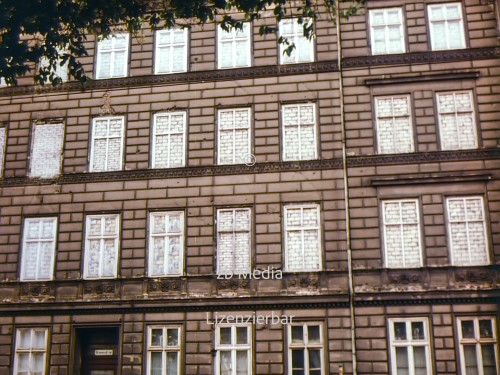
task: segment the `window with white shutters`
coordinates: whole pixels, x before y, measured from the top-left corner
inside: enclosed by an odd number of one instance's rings
[[[413,133],[411,117],[410,96],[395,96],[393,97],[379,97],[375,98],[376,123],[378,151],[380,154],[401,153],[406,153],[414,151]]]
[[[319,207],[316,203],[309,205],[292,205],[284,207],[285,256],[286,270],[291,272],[298,271],[317,271],[321,270],[321,243],[320,222]]]
[[[110,215],[91,215],[87,216],[86,221],[84,265],[84,279],[113,278],[117,276],[118,255],[119,243],[119,230],[120,224],[119,215],[114,214]]]
[[[489,264],[488,245],[485,220],[483,198],[479,196],[472,196],[470,197],[450,197],[446,199],[448,219],[447,221],[450,251],[452,264],[457,266],[480,265],[484,265]]]
[[[432,375],[432,367],[430,357],[430,344],[427,318],[398,318],[389,320],[390,343],[391,359],[390,363],[393,375]]]
[[[21,281],[53,280],[53,275],[57,227],[57,218],[28,218],[24,220],[22,251],[22,259],[20,277]]]
[[[116,171],[122,169],[123,147],[124,121],[124,117],[101,117],[93,119],[93,123],[90,160],[90,172]]]
[[[280,44],[280,64],[285,64],[306,62],[310,62],[314,61],[314,39],[308,39],[303,35],[304,25],[313,21],[311,20],[304,20],[304,24],[299,24],[298,19],[295,18],[291,19],[286,19],[279,22],[279,36],[287,39],[289,44],[293,43],[295,47],[289,57],[284,51],[289,46],[285,44]]]
[[[30,161],[30,177],[50,178],[59,175],[61,171],[62,154],[64,131],[64,124],[36,124],[33,130],[32,151]]]
[[[219,69],[226,68],[246,67],[251,66],[251,24],[248,22],[244,22],[241,30],[232,29],[229,31],[225,31],[219,25],[217,36],[218,34],[217,59]]]
[[[162,74],[182,72],[187,72],[187,57],[188,35],[187,29],[171,29],[169,30],[160,30],[156,31],[155,42],[155,74]]]
[[[171,212],[155,212],[150,214],[150,220],[149,257],[149,275],[153,277],[160,276],[181,275],[183,264],[184,232],[184,213],[181,211],[173,211]]]
[[[287,161],[292,160],[311,160],[317,158],[317,139],[315,104],[297,104],[295,105],[286,105],[282,107],[283,141],[283,160]]]
[[[234,274],[245,274],[250,272],[251,236],[251,210],[248,208],[237,208],[233,209],[217,209],[217,273],[229,275]]]
[[[388,8],[386,9],[374,9],[369,11],[370,19],[371,44],[372,54],[375,55],[384,54],[405,53],[403,13],[401,8]]]
[[[219,324],[215,326],[215,349],[216,353],[215,360],[215,375],[248,375],[252,374],[252,351],[251,324]]]
[[[401,268],[418,267],[422,266],[420,222],[418,204],[418,200],[392,200],[382,202],[383,216],[385,259],[386,266],[390,268]]]
[[[307,322],[309,323],[299,323],[288,325],[288,375],[294,375],[298,374],[307,375],[322,375],[326,373],[323,350],[324,350],[324,341],[321,323]]]
[[[250,120],[251,112],[249,108],[244,108],[240,109],[227,109],[218,111],[218,151],[217,156],[218,160],[218,164],[241,164],[248,161],[251,153],[251,139]]]
[[[474,108],[472,96],[472,91],[462,91],[458,92],[438,93],[437,100],[439,119],[440,141],[442,150],[452,150],[473,149],[478,147],[477,133],[475,122]]]
[[[181,360],[181,328],[178,326],[149,326],[148,330],[147,353],[148,357],[147,362],[147,375],[181,375],[181,370],[180,364]]]
[[[126,34],[116,34],[106,39],[101,40],[97,44],[96,73],[96,79],[114,78],[127,76],[128,66],[129,34],[125,33]]]
[[[461,374],[468,375],[497,375],[499,370],[498,365],[497,332],[495,317],[463,317],[457,319],[458,327],[458,333],[460,348],[460,356]]]
[[[46,375],[47,347],[48,330],[45,328],[20,328],[16,330],[16,336],[15,357],[13,375]]]
[[[173,112],[171,113],[159,113],[154,115],[153,144],[153,153],[152,168],[172,168],[185,166],[186,132],[186,112]]]
[[[430,35],[432,50],[438,50],[461,49],[466,47],[465,40],[462,12],[462,7],[461,3],[448,3],[446,4],[440,4],[428,5],[428,12]]]

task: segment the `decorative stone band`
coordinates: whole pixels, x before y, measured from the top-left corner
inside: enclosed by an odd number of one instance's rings
[[[97,80],[89,79],[86,83],[74,82],[67,82],[56,87],[50,85],[44,86],[31,85],[14,87],[5,87],[0,89],[0,96],[25,95],[25,94],[89,90],[96,89],[106,89],[152,85],[161,85],[215,81],[219,81],[284,76],[313,73],[335,72],[339,70],[337,60],[287,65],[278,65],[219,70],[204,71],[162,75],[151,75]],[[487,47],[444,51],[432,51],[387,55],[348,57],[343,60],[343,69],[390,65],[401,65],[423,63],[435,63],[470,60],[491,59],[500,57],[500,47]]]
[[[0,186],[15,186],[84,183],[97,182],[173,178],[201,176],[234,175],[238,174],[317,170],[342,169],[342,158],[320,160],[262,163],[251,165],[244,164],[200,167],[189,167],[166,169],[148,169],[90,173],[64,174],[56,178],[46,179],[23,177],[5,177],[0,180]],[[347,163],[350,168],[371,166],[412,164],[417,163],[500,159],[500,148],[473,150],[426,152],[392,155],[348,156]]]

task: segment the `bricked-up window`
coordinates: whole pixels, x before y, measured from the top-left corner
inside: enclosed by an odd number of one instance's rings
[[[414,148],[413,133],[411,115],[410,100],[409,96],[395,96],[393,97],[379,97],[375,98],[376,119],[378,151],[380,154],[401,153],[413,152]]]
[[[96,78],[99,79],[122,77],[127,76],[128,55],[129,43],[129,36],[128,32],[123,34],[116,34],[106,39],[99,41],[97,45],[96,74]]]
[[[218,164],[239,164],[247,162],[251,156],[251,139],[250,120],[251,112],[249,108],[241,109],[227,109],[218,111]]]
[[[53,275],[57,227],[57,218],[28,218],[24,220],[23,235],[22,260],[20,277],[21,281],[51,280]]]
[[[118,213],[110,215],[88,215],[86,221],[86,232],[84,262],[84,279],[112,278],[117,276],[118,251],[119,245],[119,232],[120,222]]]
[[[251,236],[251,210],[248,208],[236,208],[232,209],[217,209],[217,274],[244,274],[250,272]]]
[[[156,31],[155,48],[155,74],[160,74],[182,72],[187,71],[187,56],[188,34],[187,29],[172,29],[170,30],[160,30]]]
[[[154,115],[154,119],[152,165],[153,168],[170,168],[181,167],[185,165],[185,159],[186,139],[185,135],[186,129],[186,112],[173,112],[171,113],[159,113]]]
[[[325,369],[323,349],[324,343],[321,323],[301,323],[288,325],[288,374],[291,375],[301,374],[306,375],[321,375],[325,374]]]
[[[384,232],[385,262],[387,267],[392,268],[397,268],[420,267],[422,264],[421,251],[421,245],[420,220],[417,200],[392,200],[383,202],[383,218]]]
[[[32,151],[30,162],[30,177],[50,178],[59,175],[61,171],[62,151],[63,146],[64,128],[64,124],[38,124],[34,126],[33,132]]]
[[[48,331],[46,328],[21,328],[16,330],[15,361],[13,375],[43,375],[47,374],[46,369],[47,341]]]
[[[215,375],[248,375],[252,374],[252,353],[251,324],[236,324],[232,325],[226,324],[220,324],[215,327],[216,370]]]
[[[102,117],[93,119],[92,140],[90,158],[90,172],[114,171],[122,169],[123,138],[124,128],[124,117]]]
[[[292,205],[284,207],[285,227],[285,256],[286,270],[291,272],[296,271],[317,271],[321,270],[321,241],[319,205],[314,204],[306,205]]]
[[[4,126],[0,126],[0,177],[3,177],[4,167],[5,154],[6,144],[6,127]]]
[[[462,14],[461,3],[449,3],[445,4],[428,5],[428,10],[429,24],[432,50],[437,50],[460,49],[466,47],[465,41],[463,19]]]
[[[229,31],[224,31],[219,25],[217,36],[218,34],[218,44],[217,48],[218,56],[218,69],[225,68],[247,67],[251,65],[251,23],[245,22],[241,31],[233,29]]]
[[[384,54],[405,53],[404,30],[402,8],[388,8],[386,9],[378,9],[370,10],[370,21],[371,43],[372,53],[373,55]]]
[[[407,319],[389,319],[390,342],[391,358],[391,367],[393,375],[432,375],[432,368],[430,358],[430,345],[428,329],[428,322],[427,318],[409,318]]]
[[[148,352],[147,375],[177,375],[181,374],[180,366],[181,350],[181,329],[177,326],[153,326],[148,328],[148,343],[147,348]]]
[[[297,104],[295,105],[286,105],[282,107],[283,119],[283,160],[309,160],[317,158],[316,123],[315,104]]]
[[[478,144],[472,95],[472,91],[463,91],[459,92],[438,93],[437,98],[439,118],[441,149],[446,150],[450,150],[473,149],[478,147]]]
[[[180,211],[174,211],[170,212],[155,212],[150,214],[149,262],[149,276],[163,276],[178,275],[182,274],[183,260],[184,228],[184,213]]]
[[[458,332],[460,347],[460,353],[461,373],[467,375],[471,374],[476,375],[498,375],[498,358],[495,317],[464,317],[458,319]]]
[[[473,265],[484,265],[489,263],[488,248],[484,210],[483,198],[478,195],[473,197],[451,197],[446,199],[448,219],[448,232],[452,264],[460,266]]]
[[[297,18],[290,19],[286,19],[279,22],[279,31],[280,37],[287,38],[289,43],[294,43],[295,47],[290,56],[283,52],[288,46],[280,43],[280,64],[285,64],[306,62],[310,62],[314,61],[314,44],[313,39],[309,40],[303,35],[303,29],[305,24],[313,20],[305,20],[303,24],[299,26]]]

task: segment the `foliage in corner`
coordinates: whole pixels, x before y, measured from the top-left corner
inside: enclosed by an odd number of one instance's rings
[[[85,45],[87,35],[92,34],[100,38],[106,38],[119,28],[129,31],[133,35],[139,33],[144,24],[148,24],[151,28],[189,27],[193,25],[218,21],[223,29],[228,30],[232,28],[241,29],[243,21],[233,15],[240,13],[246,22],[260,19],[264,12],[272,14],[277,24],[283,19],[292,15],[296,16],[303,27],[304,35],[309,38],[313,37],[315,21],[319,18],[319,6],[325,6],[331,16],[340,8],[340,16],[345,19],[357,13],[367,0],[173,0],[31,0],[27,1],[11,0],[1,0],[0,5],[0,75],[8,84],[15,85],[18,77],[23,76],[36,67],[35,83],[43,85],[49,82],[57,86],[63,81],[56,74],[57,65],[67,64],[69,76],[81,82],[88,79],[79,58],[88,55]],[[277,26],[261,25],[259,31],[261,35],[278,32]],[[288,45],[284,52],[290,54],[295,46],[282,37],[279,42]],[[334,23],[335,17],[329,18]]]

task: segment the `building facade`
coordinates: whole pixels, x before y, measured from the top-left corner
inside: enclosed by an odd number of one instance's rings
[[[500,153],[500,62],[498,4],[491,0],[443,1],[430,0],[370,1],[359,14],[341,22],[339,32],[326,14],[315,20],[316,37],[308,42],[293,17],[279,23],[280,34],[297,44],[291,55],[284,55],[275,35],[259,36],[260,24],[274,25],[271,17],[245,24],[240,32],[224,32],[214,23],[185,30],[144,30],[140,37],[117,32],[113,38],[98,42],[93,35],[88,38],[89,57],[82,60],[91,80],[84,84],[68,81],[58,88],[33,86],[31,77],[20,78],[19,87],[0,87],[0,375],[22,375],[326,374],[499,375]]]

